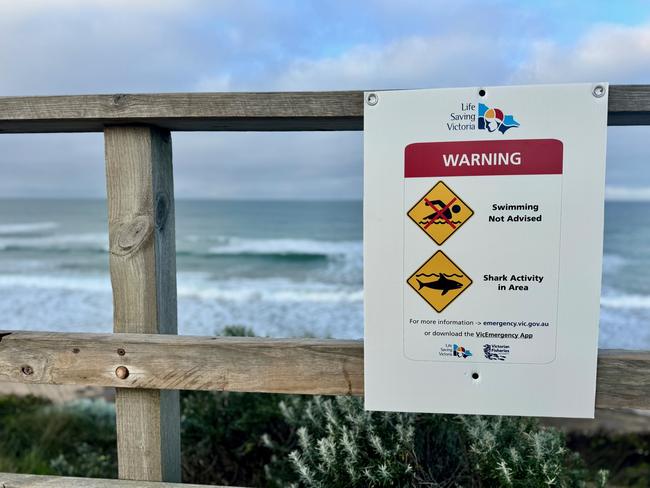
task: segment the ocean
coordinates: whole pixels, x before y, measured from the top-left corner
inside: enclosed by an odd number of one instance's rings
[[[228,325],[245,325],[261,336],[359,338],[363,336],[362,202],[244,201],[176,201],[179,334],[212,335]],[[112,303],[108,261],[107,212],[104,200],[70,200],[0,199],[0,314],[3,318],[2,329],[90,332],[112,331]],[[603,283],[601,302],[600,346],[608,348],[649,349],[650,341],[650,279],[650,202],[607,202],[606,207]]]

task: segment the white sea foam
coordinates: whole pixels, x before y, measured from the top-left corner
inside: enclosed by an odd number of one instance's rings
[[[236,278],[225,280],[212,280],[202,273],[178,273],[178,296],[199,299],[205,301],[223,301],[234,302],[239,304],[268,302],[275,303],[291,303],[300,302],[323,303],[357,303],[363,301],[363,290],[359,287],[352,287],[335,284],[315,282],[296,282],[284,278],[244,279]]]
[[[650,309],[650,295],[632,294],[609,294],[601,296],[601,306],[609,308],[626,310],[641,309]]]
[[[197,299],[208,302],[213,301],[224,301],[242,304],[266,302],[283,303],[301,302],[324,303],[357,303],[363,301],[363,292],[360,288],[313,282],[301,283],[279,278],[247,280],[243,279],[217,280],[209,280],[206,274],[198,273],[178,273],[178,296]],[[19,274],[0,274],[0,288],[25,288],[27,293],[34,289],[49,290],[101,293],[110,293],[110,276],[98,274],[33,275]]]
[[[34,289],[47,290],[60,290],[64,292],[74,291],[102,293],[111,291],[110,279],[108,275],[78,274],[53,275],[41,274],[2,274],[0,277],[0,288],[7,289],[25,288],[27,293]]]
[[[84,234],[70,234],[50,235],[42,237],[10,237],[0,238],[0,250],[44,250],[67,251],[108,251],[108,235],[104,233],[88,233]]]
[[[36,222],[34,223],[1,224],[0,225],[0,235],[5,235],[28,234],[39,233],[57,228],[59,224],[55,222]]]
[[[603,259],[603,271],[607,273],[613,273],[617,271],[623,267],[628,261],[623,257],[619,255],[613,254],[604,254]]]

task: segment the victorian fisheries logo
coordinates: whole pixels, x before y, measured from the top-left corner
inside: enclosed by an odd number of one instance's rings
[[[491,360],[495,360],[504,361],[510,353],[510,346],[502,344],[484,344],[483,349],[484,354],[487,359]]]
[[[453,356],[461,358],[467,358],[471,356],[472,356],[472,354],[470,350],[457,344],[453,344]]]
[[[500,131],[503,135],[508,129],[519,127],[520,125],[515,119],[513,115],[505,114],[500,108],[491,108],[482,103],[479,103],[478,108],[478,130],[486,130],[490,132]]]

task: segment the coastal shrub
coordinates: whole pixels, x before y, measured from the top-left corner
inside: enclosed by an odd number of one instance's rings
[[[650,487],[650,431],[643,431],[639,432],[602,432],[589,433],[577,431],[567,434],[567,444],[573,450],[580,453],[586,464],[594,469],[605,468],[611,471],[610,481],[613,486],[636,488],[645,488]],[[641,416],[636,420],[645,418]]]
[[[564,436],[556,430],[540,427],[537,421],[528,418],[437,415],[366,412],[361,399],[352,397],[310,397],[286,395],[216,392],[181,392],[182,464],[184,481],[189,483],[277,487],[453,487],[561,487],[606,486],[607,472],[586,469],[579,455],[568,449]],[[81,400],[65,405],[53,405],[43,398],[0,396],[0,471],[106,478],[117,477],[114,406],[101,400]],[[622,439],[616,453],[627,452],[624,477],[626,486],[647,486],[648,438],[630,436],[632,440]],[[605,455],[612,452],[604,440],[597,444],[584,442],[582,449],[591,466],[617,467],[617,460]],[[223,329],[222,335],[252,336],[253,332],[245,327],[234,326]],[[592,461],[589,456],[595,453],[599,457]]]
[[[358,487],[375,486],[396,487],[409,486],[414,478],[417,460],[414,448],[415,427],[412,416],[404,414],[388,414],[365,412],[361,407],[359,399],[350,397],[338,397],[331,399],[317,397],[306,402],[295,400],[283,402],[281,406],[285,420],[296,429],[297,449],[290,452],[288,458],[298,477],[293,486],[301,486]],[[266,437],[266,444],[272,449],[278,449],[279,444]],[[276,475],[272,480],[278,484],[283,481]],[[268,473],[273,477],[273,468]]]
[[[113,407],[102,400],[81,400],[65,405],[54,405],[47,400],[31,396],[20,397],[12,396],[0,397],[0,470],[25,473],[109,477],[116,477],[117,471],[116,467],[115,420]]]
[[[265,465],[275,462],[278,454],[266,448],[263,442],[264,435],[271,436],[280,443],[289,443],[291,438],[291,427],[285,422],[279,405],[288,396],[271,394],[216,392],[181,392],[182,457],[183,479],[187,483],[247,486],[268,486],[264,472]],[[251,337],[255,334],[247,327],[234,325],[223,328],[218,335]],[[291,474],[288,466],[286,472]]]
[[[182,395],[182,424],[184,481],[244,486],[396,486],[477,486],[550,487],[606,486],[606,472],[589,473],[577,454],[567,448],[562,434],[555,430],[541,427],[533,420],[525,418],[407,414],[364,412],[361,399],[346,397],[309,397],[255,394],[187,392]],[[111,478],[116,476],[115,429],[114,407],[102,400],[83,400],[60,406],[39,397],[0,397],[0,471]],[[647,438],[630,435],[629,440],[619,439],[615,451],[605,438],[582,448],[586,457],[597,455],[589,465],[617,468],[617,455],[626,459],[623,486],[647,486]]]
[[[51,419],[59,416],[67,419],[63,429],[55,435],[63,437],[63,441],[66,445],[58,445],[59,454],[51,458],[50,465],[55,474],[63,476],[72,476],[102,478],[117,478],[117,468],[115,409],[113,404],[100,399],[93,400],[83,399],[60,406],[54,406],[44,411],[44,415]]]
[[[284,396],[269,394],[250,394],[219,392],[182,392],[182,454],[183,480],[188,483],[233,485],[238,486],[267,486],[264,476],[264,466],[273,461],[275,453],[264,447],[263,438],[266,433],[281,442],[289,442],[291,428],[284,422],[279,406]]]
[[[589,475],[579,455],[567,449],[564,436],[557,429],[540,427],[537,420],[523,417],[469,416],[460,416],[467,443],[468,460],[473,464],[475,470],[474,477],[487,485],[519,488],[572,487],[584,486],[586,480],[593,482],[592,486],[601,487],[606,486],[608,475],[606,471],[598,471],[593,480],[589,480]]]
[[[307,487],[396,487],[437,486],[572,487],[606,485],[607,473],[602,470],[591,477],[578,455],[567,449],[563,435],[554,429],[540,427],[535,420],[517,417],[451,416],[371,412],[364,411],[360,399],[346,397],[326,398],[316,397],[307,401],[291,400],[281,405],[286,422],[294,427],[298,445],[287,456],[294,471],[293,480],[273,475],[273,466],[266,468],[272,482]],[[266,443],[272,450],[282,446],[267,438]]]

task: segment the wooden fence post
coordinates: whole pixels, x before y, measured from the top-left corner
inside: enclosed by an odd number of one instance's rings
[[[144,126],[114,126],[104,130],[109,223],[110,263],[114,310],[114,333],[177,334],[177,322],[174,206],[171,138],[168,130]],[[181,477],[180,458],[180,420],[178,391],[137,389],[131,390],[117,388],[116,395],[117,432],[119,477],[123,479],[179,482]],[[129,350],[116,351],[116,365],[121,360],[128,364]],[[126,374],[123,368],[119,375]]]

